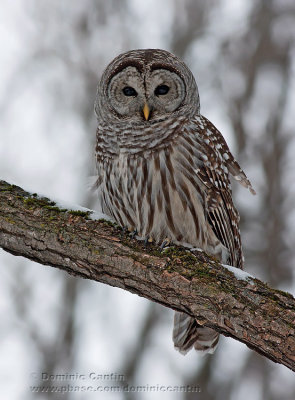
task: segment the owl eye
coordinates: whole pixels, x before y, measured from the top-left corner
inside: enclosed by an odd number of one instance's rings
[[[154,94],[158,96],[161,95],[166,95],[169,91],[170,88],[166,85],[159,85],[155,90]]]
[[[137,93],[135,89],[131,87],[124,87],[123,90],[122,89],[124,95],[127,96],[137,96]]]

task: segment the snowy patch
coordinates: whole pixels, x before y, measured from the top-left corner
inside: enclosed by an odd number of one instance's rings
[[[194,247],[189,249],[191,250],[189,251],[194,252],[192,251],[204,252],[204,250],[200,248],[196,247]]]
[[[238,268],[231,266],[223,264],[222,265],[222,266],[234,274],[235,278],[239,280],[243,280],[252,283],[250,284],[254,284],[253,279],[255,279],[255,277],[248,273]]]
[[[52,206],[69,211],[75,211],[87,213],[90,220],[106,220],[111,222],[115,222],[112,218],[107,215],[97,211],[89,209],[88,208],[58,200],[59,199],[49,198],[41,194],[34,194],[30,193],[31,198],[40,199],[38,200],[46,199],[50,202],[52,202]]]
[[[89,213],[88,217],[92,220],[106,220],[111,222],[115,222],[112,218],[100,212],[93,210],[77,205],[58,201],[59,200],[52,199],[57,207],[62,209],[66,209],[69,211],[79,211],[87,213]]]

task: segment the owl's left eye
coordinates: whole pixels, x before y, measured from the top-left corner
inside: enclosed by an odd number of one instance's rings
[[[160,95],[166,95],[169,91],[170,88],[166,85],[159,85],[155,90],[155,95],[159,96]]]
[[[137,96],[137,93],[135,89],[131,87],[124,87],[123,90],[122,89],[124,95],[127,96]]]

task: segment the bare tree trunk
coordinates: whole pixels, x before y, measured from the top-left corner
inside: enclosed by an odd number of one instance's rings
[[[151,247],[149,251],[139,242],[126,236],[120,229],[102,221],[91,221],[86,213],[60,209],[52,201],[27,192],[16,186],[0,181],[0,247],[16,255],[21,255],[37,262],[64,270],[71,274],[122,288],[173,309],[185,312],[194,317],[201,324],[208,326],[225,335],[241,341],[259,353],[274,361],[282,364],[295,371],[295,300],[290,294],[270,288],[262,282],[238,270],[240,276],[234,274],[204,253],[193,254],[185,249],[172,248],[163,254],[155,247]]]

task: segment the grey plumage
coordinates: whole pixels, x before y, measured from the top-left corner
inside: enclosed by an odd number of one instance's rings
[[[224,263],[243,268],[243,259],[239,228],[239,215],[233,204],[229,176],[230,174],[243,185],[255,193],[248,179],[232,155],[223,137],[213,124],[200,114],[199,94],[193,75],[186,65],[175,56],[165,50],[134,50],[123,54],[114,59],[105,70],[98,87],[95,109],[98,120],[96,151],[98,177],[97,184],[103,212],[114,218],[120,225],[137,231],[139,236],[152,239],[159,244],[168,239],[177,244],[193,247],[198,247],[215,256]],[[218,334],[210,328],[198,326],[195,320],[182,313],[176,313],[173,332],[174,346],[184,354],[194,346],[196,350],[211,352],[217,346]]]

